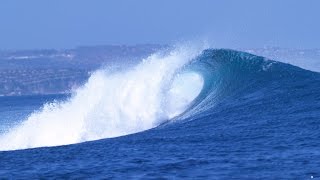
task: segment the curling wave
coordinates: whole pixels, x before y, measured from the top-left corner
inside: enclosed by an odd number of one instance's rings
[[[205,50],[194,48],[179,48],[166,55],[154,54],[132,69],[120,72],[111,72],[107,70],[99,70],[92,74],[88,81],[82,88],[78,89],[70,99],[63,102],[55,102],[47,104],[40,110],[32,114],[22,124],[10,129],[0,137],[0,150],[21,149],[48,146],[64,145],[99,139],[121,136],[139,132],[150,129],[167,122],[175,122],[181,120],[192,120],[209,115],[217,104],[226,99],[231,99],[235,102],[237,96],[242,93],[250,94],[251,97],[261,89],[268,86],[268,90],[284,86],[283,82],[298,81],[300,77],[302,82],[305,77],[316,77],[316,74],[293,66],[266,59],[261,57],[238,51],[219,49],[209,49]]]

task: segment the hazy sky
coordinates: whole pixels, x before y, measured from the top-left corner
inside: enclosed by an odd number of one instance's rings
[[[83,45],[121,44],[162,43],[173,43],[186,40],[207,40],[212,44],[218,47],[261,47],[270,46],[304,48],[320,48],[320,0],[314,0],[125,0],[22,0],[0,0],[0,49],[62,48],[70,48]]]

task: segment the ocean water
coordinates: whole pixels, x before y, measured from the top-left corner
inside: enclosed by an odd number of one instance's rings
[[[145,59],[135,67],[123,70],[101,69],[93,73],[87,83],[69,95],[49,95],[0,97],[0,177],[9,178],[104,178],[156,179],[160,178],[177,179],[193,178],[220,179],[305,179],[320,178],[320,74],[288,64],[275,61],[243,52],[223,49],[180,48],[168,53],[156,53]]]

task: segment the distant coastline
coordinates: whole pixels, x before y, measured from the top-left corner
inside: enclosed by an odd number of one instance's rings
[[[91,72],[102,66],[125,64],[136,64],[142,59],[160,50],[171,47],[167,45],[146,44],[144,45],[116,45],[94,46],[84,46],[72,49],[58,50],[51,49],[37,50],[16,50],[0,51],[0,96],[12,96],[48,94],[68,94],[86,82]],[[274,48],[255,48],[253,49],[237,49],[239,50],[272,59],[294,64],[310,70],[317,71],[320,67],[320,49],[308,49],[302,50],[296,49]],[[303,61],[309,61],[308,66],[304,66]]]

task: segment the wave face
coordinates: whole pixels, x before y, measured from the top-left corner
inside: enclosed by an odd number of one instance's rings
[[[281,93],[286,92],[283,87],[293,82],[300,82],[306,79],[319,79],[319,75],[293,66],[265,59],[265,58],[238,51],[210,49],[204,50],[193,48],[179,48],[166,55],[155,54],[146,59],[142,63],[131,69],[123,71],[99,70],[92,74],[87,83],[75,92],[71,98],[65,101],[46,104],[41,110],[32,114],[21,124],[8,130],[0,138],[0,150],[24,149],[29,148],[71,144],[100,139],[121,136],[144,131],[161,125],[165,126],[170,123],[191,121],[213,115],[218,104],[232,99],[230,107],[239,106],[241,102],[235,103],[240,94],[254,102],[257,97],[264,93],[266,97],[271,97],[274,92]]]
[[[288,64],[285,64],[267,59],[263,57],[257,56],[244,52],[230,50],[212,49],[205,50],[191,62],[188,66],[189,70],[201,74],[204,80],[204,87],[200,94],[189,109],[178,118],[185,119],[191,116],[203,115],[203,113],[208,113],[222,100],[236,94],[237,95],[244,93],[254,92],[261,88],[269,86],[271,82],[275,86],[283,81],[287,81],[291,79],[296,79],[295,81],[308,75],[313,73],[301,69]]]

